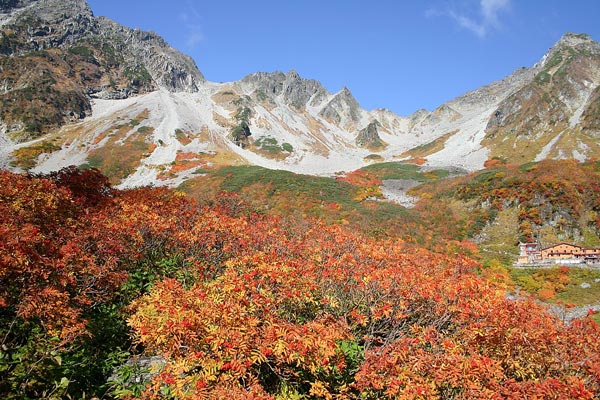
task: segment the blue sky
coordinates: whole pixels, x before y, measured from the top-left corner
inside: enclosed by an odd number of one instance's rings
[[[253,72],[297,70],[302,77],[320,80],[331,93],[347,86],[365,109],[387,108],[401,115],[408,115],[420,108],[431,110],[454,97],[506,76],[519,67],[533,65],[565,32],[586,33],[600,42],[600,0],[438,0],[428,1],[406,0],[238,0],[88,0],[94,14],[106,16],[126,26],[154,31],[164,37],[170,45],[194,58],[199,68],[208,80],[221,82],[237,80]]]

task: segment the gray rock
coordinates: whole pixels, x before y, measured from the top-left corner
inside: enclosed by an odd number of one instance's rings
[[[106,88],[94,88],[88,91],[88,95],[92,98],[107,100],[116,100],[125,99],[129,97],[135,93],[129,88],[120,88],[116,89]]]
[[[325,106],[318,115],[330,121],[338,123],[342,122],[342,116],[346,116],[347,119],[353,122],[358,122],[360,119],[360,106],[347,87],[343,87]]]
[[[279,71],[271,73],[260,72],[243,77],[242,84],[250,86],[255,90],[259,91],[268,97],[280,97],[285,104],[299,110],[305,108],[307,104],[312,98],[311,105],[314,105],[314,99],[322,99],[327,96],[327,92],[320,82],[303,78],[295,71],[292,70],[285,74]]]
[[[183,54],[169,46],[161,37],[152,32],[145,32],[126,28],[122,30],[116,29],[122,33],[129,55],[131,62],[141,62],[158,86],[174,92],[197,92],[200,84],[206,80],[198,69],[192,58]],[[115,29],[116,23],[104,18],[100,18],[100,27],[109,31]]]
[[[378,133],[378,128],[381,124],[377,121],[373,121],[366,127],[360,131],[356,139],[356,144],[361,147],[385,147]]]
[[[169,46],[161,37],[154,33],[127,28],[105,17],[95,17],[85,0],[29,0],[18,3],[16,7],[10,7],[15,16],[10,24],[27,28],[29,48],[23,49],[23,52],[59,47],[67,49],[79,40],[88,39],[111,45],[123,60],[121,68],[135,69],[141,66],[150,74],[155,86],[174,92],[182,91],[196,92],[205,79],[192,59]]]
[[[583,289],[587,289],[591,287],[591,284],[586,282],[584,282],[580,284],[580,287]]]

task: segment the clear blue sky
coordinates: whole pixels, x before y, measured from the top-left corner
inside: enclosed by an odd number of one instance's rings
[[[347,86],[365,109],[387,108],[401,115],[408,115],[420,108],[433,109],[448,100],[505,76],[521,66],[532,66],[565,32],[586,33],[600,42],[600,0],[435,0],[431,1],[399,0],[88,0],[94,14],[106,16],[128,27],[154,31],[164,37],[170,45],[194,58],[199,68],[209,81],[221,82],[237,80],[253,72],[297,70],[302,77],[320,80],[331,93]]]

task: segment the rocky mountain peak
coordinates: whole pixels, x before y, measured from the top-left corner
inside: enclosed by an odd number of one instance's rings
[[[501,154],[498,149],[493,155],[507,157],[518,162],[528,159],[540,160],[546,158],[567,158],[571,156],[579,160],[584,160],[596,151],[597,124],[599,109],[597,100],[600,96],[600,44],[592,40],[588,35],[568,33],[561,37],[535,66],[528,71],[535,73],[529,77],[511,94],[501,101],[489,120],[486,130],[486,144],[492,148],[505,149],[507,145],[528,150],[519,153],[519,157],[510,154]],[[542,138],[547,145],[526,148],[533,138]]]
[[[147,88],[159,86],[170,91],[195,92],[204,79],[193,60],[172,48],[158,34],[125,27],[107,18],[94,16],[86,0],[7,0],[2,2],[3,8],[10,11],[3,24],[19,35],[20,44],[4,50],[10,54],[26,54],[32,50],[36,51],[54,48],[59,48],[74,52],[83,52],[94,56],[88,60],[101,65],[108,57],[109,68],[120,68],[135,81],[148,77],[154,82],[144,82]],[[105,59],[101,61],[98,52],[104,53]]]
[[[85,0],[11,0],[3,2],[0,10],[5,14],[0,14],[0,26],[6,26],[15,34],[20,35],[27,40],[19,46],[22,52],[34,51],[57,47],[65,47],[77,41],[95,31],[96,26],[92,11]]]
[[[595,43],[593,39],[588,35],[586,34],[579,34],[568,32],[562,36],[556,44],[556,46],[564,46],[575,47],[582,44],[591,44]]]
[[[66,19],[77,18],[83,16],[92,18],[93,14],[86,0],[39,0],[33,1],[29,1],[23,1],[22,3],[27,6],[31,6],[28,11],[39,17],[43,20],[52,23],[59,22]]]
[[[339,93],[345,96],[348,96],[353,97],[352,93],[351,92],[347,86],[343,86]]]
[[[558,55],[564,54],[568,54],[572,55],[576,53],[582,54],[586,56],[600,56],[600,44],[594,41],[589,35],[585,34],[566,33],[552,46],[540,61],[533,68],[546,68],[549,63],[551,68],[555,62],[556,63]]]
[[[339,92],[337,92],[321,111],[319,115],[328,120],[340,124],[344,119],[348,122],[357,123],[360,119],[360,115],[361,107],[348,88],[344,86]]]
[[[289,70],[285,75],[288,80],[300,80],[302,79],[297,71],[293,70]]]
[[[107,18],[100,17],[96,19],[99,26],[99,35],[105,40],[110,40],[117,51],[123,55],[127,62],[136,68],[140,63],[158,86],[173,92],[197,92],[199,85],[205,80],[192,58],[170,47],[166,41],[156,33],[127,28]]]
[[[301,109],[305,107],[311,98],[318,97],[323,94],[327,94],[326,89],[316,80],[302,78],[295,70],[291,70],[286,73],[279,71],[270,73],[266,72],[255,73],[247,76],[242,79],[242,84],[250,87],[251,90],[258,90],[268,96],[277,97],[281,97],[284,103],[297,109]]]
[[[360,105],[349,89],[345,86],[335,95],[334,100],[340,103],[352,110],[356,110],[360,109]]]

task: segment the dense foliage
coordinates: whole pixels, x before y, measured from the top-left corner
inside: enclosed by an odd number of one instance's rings
[[[44,177],[0,173],[0,392],[4,398],[88,398],[95,396],[128,398],[335,399],[442,399],[503,398],[592,399],[600,396],[600,327],[588,318],[565,325],[530,299],[506,300],[505,287],[477,274],[478,266],[453,243],[440,244],[438,253],[395,239],[374,239],[342,225],[301,218],[286,218],[258,213],[235,195],[221,193],[202,206],[173,190],[154,188],[114,191],[99,172],[70,169]],[[143,372],[148,356],[157,362]]]
[[[395,163],[384,163],[384,168],[369,168],[334,178],[303,175],[281,170],[272,170],[257,166],[233,166],[223,167],[212,170],[202,170],[203,175],[184,182],[179,188],[202,202],[209,202],[223,191],[235,192],[252,208],[261,212],[288,218],[315,218],[332,223],[345,225],[349,228],[376,237],[400,238],[406,242],[433,249],[441,250],[448,240],[461,240],[464,236],[462,227],[446,209],[431,205],[425,205],[416,212],[410,212],[399,204],[382,201],[383,196],[379,187],[383,179],[413,179],[421,181],[431,180],[445,174],[441,172],[427,174],[419,173],[417,166]]]
[[[433,185],[424,185],[420,190],[420,195],[429,191],[436,203],[448,198],[465,201],[469,204],[469,214],[465,219],[466,234],[469,238],[479,233],[484,226],[494,221],[500,211],[510,208],[518,209],[518,234],[520,241],[533,241],[538,240],[546,244],[553,244],[562,240],[582,242],[588,234],[591,246],[597,244],[600,231],[600,165],[596,162],[580,163],[574,160],[547,160],[537,163],[530,163],[519,166],[488,163],[488,169]]]

